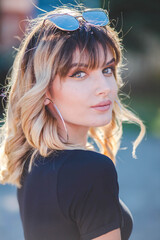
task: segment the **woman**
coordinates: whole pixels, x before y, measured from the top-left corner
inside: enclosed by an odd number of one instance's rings
[[[117,33],[109,26],[107,13],[101,9],[84,9],[80,11],[73,8],[61,7],[32,21],[15,59],[10,84],[9,98],[6,111],[5,123],[1,129],[3,138],[1,145],[1,183],[10,183],[18,186],[17,193],[25,240],[76,240],[80,239],[87,240],[91,239],[102,240],[128,240],[132,230],[132,216],[128,208],[119,198],[119,189],[116,168],[115,169],[116,155],[119,148],[122,134],[122,125],[124,121],[140,124],[141,131],[133,146],[133,157],[135,157],[135,150],[145,134],[145,127],[140,119],[122,104],[118,95],[123,84],[120,74],[122,63],[122,45]],[[99,152],[94,149],[96,142]]]

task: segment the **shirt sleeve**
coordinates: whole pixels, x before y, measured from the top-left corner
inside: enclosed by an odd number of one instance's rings
[[[71,185],[71,179],[70,182],[70,188],[66,195],[66,202],[68,202],[66,213],[72,220],[76,222],[78,228],[80,233],[80,240],[87,240],[95,238],[115,229],[120,228],[121,224],[121,212],[119,202],[119,187],[117,179],[117,173],[114,165],[112,161],[107,157],[103,155],[97,154],[94,155],[88,154],[92,156],[83,157],[80,165],[79,163],[74,167],[75,171],[71,171],[71,177],[73,181]],[[73,165],[78,161],[73,161]],[[68,194],[71,196],[68,199]]]

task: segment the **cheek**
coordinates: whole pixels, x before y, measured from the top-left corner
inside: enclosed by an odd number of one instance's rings
[[[56,102],[58,107],[59,106],[62,110],[63,112],[67,113],[67,112],[71,114],[72,113],[75,111],[78,112],[78,108],[80,111],[80,106],[83,106],[84,101],[85,103],[85,98],[86,94],[85,93],[86,89],[79,86],[75,86],[74,84],[62,84],[64,85],[60,88],[62,89],[56,89],[54,90],[58,90],[54,92],[55,100],[55,104]]]
[[[61,89],[61,94],[67,101],[71,100],[69,101],[74,101],[73,104],[76,100],[77,102],[82,101],[83,103],[83,99],[88,96],[86,95],[89,94],[89,87],[87,81],[83,81],[83,82],[79,80],[75,81],[71,80],[70,82],[69,80],[65,83],[64,83]]]
[[[113,95],[116,96],[118,92],[118,88],[116,80],[114,78],[114,81],[112,81],[112,86],[111,87]]]
[[[64,103],[65,102],[70,102],[74,104],[75,101],[79,101],[80,98],[82,98],[81,90],[76,87],[70,86],[65,86],[67,87],[63,88],[60,94],[60,96]]]

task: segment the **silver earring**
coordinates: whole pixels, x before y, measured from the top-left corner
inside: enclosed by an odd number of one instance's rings
[[[53,104],[57,111],[61,119],[64,126],[65,131],[67,136],[67,141],[65,142],[68,142],[69,136],[68,137],[68,132],[66,126],[66,125],[62,116],[59,110],[56,105],[51,99],[47,98],[45,99],[47,99]]]

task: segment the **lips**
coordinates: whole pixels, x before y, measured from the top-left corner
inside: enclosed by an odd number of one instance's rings
[[[103,101],[98,103],[97,105],[91,106],[91,108],[100,107],[106,106],[111,104],[112,102],[109,100],[105,101]]]

